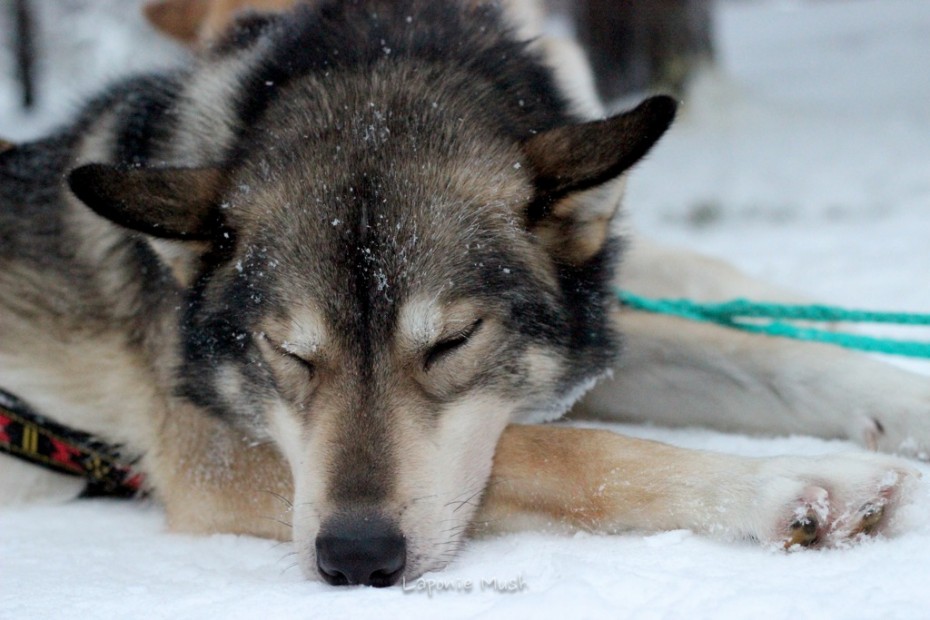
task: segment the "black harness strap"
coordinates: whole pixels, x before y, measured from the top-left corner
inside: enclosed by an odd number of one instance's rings
[[[0,389],[0,451],[55,472],[86,478],[87,486],[83,495],[130,497],[139,495],[143,484],[143,475],[133,470],[134,461],[128,461],[121,455],[118,447],[110,445],[94,436],[66,427],[38,414],[23,401]]]

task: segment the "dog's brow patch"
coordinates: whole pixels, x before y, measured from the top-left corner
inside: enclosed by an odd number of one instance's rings
[[[478,317],[475,307],[467,301],[462,300],[449,304],[441,304],[437,298],[420,297],[412,299],[403,306],[399,313],[398,327],[402,345],[411,349],[421,349],[465,329],[474,323]]]
[[[324,322],[317,312],[307,309],[292,312],[289,328],[286,332],[286,336],[280,344],[287,352],[303,356],[311,356],[317,353],[320,348],[324,346],[327,340],[327,330]]]
[[[412,299],[403,305],[399,314],[399,332],[405,340],[407,344],[415,348],[424,346],[436,340],[440,333],[442,322],[442,312],[435,298],[421,298]]]

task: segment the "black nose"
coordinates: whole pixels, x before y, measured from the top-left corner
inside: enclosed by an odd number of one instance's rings
[[[322,578],[332,585],[367,585],[377,587],[385,587],[395,584],[400,578],[406,565],[406,546],[404,537],[392,522],[378,515],[339,515],[325,522],[316,540],[317,566]]]

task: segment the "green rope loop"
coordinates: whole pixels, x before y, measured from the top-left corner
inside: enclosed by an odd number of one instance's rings
[[[930,314],[858,310],[818,304],[806,305],[758,302],[742,299],[719,303],[702,303],[687,299],[650,298],[619,289],[617,294],[622,304],[634,309],[716,324],[753,333],[831,344],[868,352],[930,359],[930,342],[890,339],[791,325],[785,321],[828,322],[845,322],[902,325],[911,326],[930,326]]]

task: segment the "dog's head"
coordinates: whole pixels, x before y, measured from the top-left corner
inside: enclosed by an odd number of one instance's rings
[[[194,259],[178,270],[189,300],[178,316],[183,350],[177,376],[178,394],[258,439],[272,439],[290,464],[295,486],[294,536],[305,572],[333,583],[388,584],[439,567],[453,555],[477,507],[490,472],[496,442],[508,422],[549,420],[563,412],[613,361],[619,345],[611,322],[613,266],[618,245],[610,232],[623,173],[644,155],[670,125],[676,105],[668,97],[651,98],[630,112],[595,122],[560,124],[541,131],[506,132],[498,109],[522,114],[523,100],[494,105],[474,100],[470,85],[424,65],[366,77],[358,73],[283,84],[223,165],[192,168],[134,167],[92,164],[73,170],[68,181],[76,196],[102,216],[158,242],[173,242]]]

